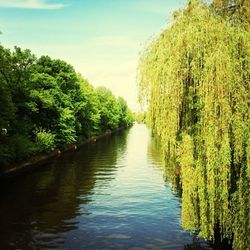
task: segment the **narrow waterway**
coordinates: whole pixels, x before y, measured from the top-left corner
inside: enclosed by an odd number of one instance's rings
[[[1,183],[0,188],[0,249],[85,249],[189,249],[211,249],[202,242],[193,242],[193,236],[181,229],[181,207],[180,198],[173,192],[168,184],[164,182],[160,151],[157,145],[151,137],[150,132],[144,125],[134,125],[131,129],[124,131],[90,144],[86,145],[74,153],[68,153],[57,159],[49,166]]]

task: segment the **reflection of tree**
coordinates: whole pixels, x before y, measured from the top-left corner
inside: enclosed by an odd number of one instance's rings
[[[67,153],[63,155],[48,168],[31,174],[20,179],[13,179],[11,183],[3,184],[1,188],[0,215],[1,226],[0,235],[0,248],[5,249],[20,248],[31,249],[39,245],[46,247],[52,246],[52,242],[56,245],[63,243],[63,238],[56,238],[61,233],[70,231],[78,228],[77,222],[74,218],[86,212],[82,208],[84,204],[88,204],[91,200],[91,195],[96,185],[106,185],[110,182],[112,174],[117,170],[116,162],[118,157],[124,153],[128,131],[121,131],[118,136],[114,135],[104,138],[97,142],[86,145],[81,149],[73,153]],[[101,176],[101,181],[99,174],[105,171],[105,175]]]
[[[160,162],[161,158],[161,155],[165,156],[164,160],[164,176],[167,182],[179,196],[182,196],[182,208],[188,207],[188,215],[184,216],[187,211],[182,211],[182,220],[186,220],[185,223],[193,223],[196,221],[200,220],[200,201],[199,194],[198,190],[200,190],[204,187],[200,186],[204,183],[198,183],[195,177],[196,173],[194,172],[189,172],[181,173],[180,169],[177,162],[173,160],[166,156],[166,153],[159,154],[161,147],[161,143],[160,138],[154,136],[148,146],[148,155],[156,162]],[[240,216],[248,213],[245,212],[249,210],[248,191],[249,189],[247,185],[249,184],[241,182],[241,187],[234,195],[232,206],[228,208],[228,213],[235,213],[238,218],[237,223],[239,228],[243,228],[242,225],[244,223],[248,220],[248,216]],[[232,246],[228,244],[228,239],[221,240],[220,228],[215,228],[215,237],[214,242],[210,241],[209,242],[213,248],[224,249],[231,249]],[[195,230],[193,244],[186,245],[184,249],[191,250],[197,249],[198,250],[206,249],[208,243],[198,237],[200,230]],[[236,231],[238,237],[240,237],[243,241],[247,242],[247,235],[238,233],[240,231]],[[183,178],[184,174],[188,175],[188,178]],[[208,190],[207,183],[205,183],[205,189]],[[211,211],[207,210],[208,216]]]
[[[149,142],[148,143],[148,148],[147,152],[149,161],[150,159],[153,163],[157,163],[156,164],[152,164],[152,166],[157,167],[162,167],[162,158],[160,142],[159,138],[155,137],[157,136],[152,136]]]
[[[153,136],[148,144],[148,154],[149,158],[153,160],[156,163],[161,163],[159,164],[153,164],[153,166],[158,166],[162,167],[162,162],[164,163],[164,167],[163,169],[164,173],[164,177],[167,183],[172,187],[174,191],[180,194],[181,194],[180,177],[180,172],[179,168],[176,168],[176,165],[174,161],[168,161],[168,163],[167,164],[164,157],[165,153],[162,147],[160,138],[156,136]]]
[[[164,159],[165,162],[164,167],[164,174],[166,181],[170,184],[174,191],[181,195],[180,175],[180,169],[176,167],[175,161],[174,160],[170,161],[167,161],[167,163]]]

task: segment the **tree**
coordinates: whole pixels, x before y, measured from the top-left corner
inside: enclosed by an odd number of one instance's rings
[[[250,104],[249,59],[249,22],[235,14],[231,15],[215,10],[214,6],[221,9],[228,7],[229,1],[215,1],[213,6],[203,4],[199,1],[190,1],[189,5],[175,17],[174,23],[160,34],[144,53],[141,59],[139,84],[141,99],[145,98],[149,103],[148,111],[149,123],[154,133],[160,136],[168,171],[172,171],[176,177],[176,172],[181,173],[182,196],[182,221],[184,229],[192,231],[199,229],[202,237],[213,240],[214,238],[215,230],[220,232],[222,238],[233,239],[233,249],[248,249],[249,244],[250,206],[249,202],[250,198],[250,164],[249,157],[250,117],[249,108]],[[237,4],[236,11],[249,13],[249,1],[233,1]]]
[[[82,135],[86,138],[93,135],[98,134],[100,131],[100,113],[99,109],[100,105],[99,101],[98,96],[93,87],[88,81],[84,79],[79,74],[78,78],[80,86],[80,93],[78,102],[76,104],[76,115],[78,123],[77,126],[77,130],[78,134]]]
[[[28,50],[22,50],[16,46],[13,51],[0,46],[0,159],[0,166],[8,165],[11,161],[20,160],[26,158],[37,152],[46,152],[58,147],[62,147],[66,144],[85,139],[110,129],[115,129],[121,124],[129,123],[131,119],[129,111],[124,100],[119,99],[119,103],[109,90],[102,88],[95,90],[89,82],[75,72],[74,68],[70,64],[58,59],[53,59],[48,56],[42,56],[38,59]]]
[[[104,87],[100,87],[96,89],[100,105],[99,109],[100,111],[101,126],[101,130],[104,131],[108,129],[113,129],[118,127],[119,123],[119,107],[115,97],[113,96],[111,91]]]
[[[132,125],[134,119],[133,116],[132,112],[129,109],[126,102],[122,97],[118,97],[117,101],[119,106],[120,113],[119,122],[119,127],[124,127]]]

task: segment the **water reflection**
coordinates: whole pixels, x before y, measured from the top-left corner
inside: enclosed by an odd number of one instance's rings
[[[43,247],[57,247],[64,242],[65,238],[64,233],[79,228],[79,222],[76,218],[84,214],[91,214],[84,205],[90,203],[93,199],[92,194],[99,195],[93,188],[103,187],[107,187],[112,179],[115,178],[115,172],[117,168],[117,157],[123,154],[126,147],[126,138],[129,131],[124,131],[121,136],[109,137],[95,143],[87,145],[83,148],[75,153],[70,153],[61,157],[45,170],[36,172],[27,176],[22,176],[21,179],[12,179],[7,183],[2,183],[1,188],[0,215],[1,220],[0,249],[17,248],[30,249],[36,246]]]
[[[156,142],[152,140],[148,129],[143,125],[136,125],[131,129],[85,146],[77,152],[66,154],[52,163],[46,168],[10,181],[0,185],[0,193],[1,197],[0,206],[0,249],[132,249],[203,249],[194,244],[194,248],[186,248],[192,246],[193,236],[183,231],[180,225],[180,200],[165,183],[162,177],[161,154]],[[210,249],[205,244],[205,249]]]

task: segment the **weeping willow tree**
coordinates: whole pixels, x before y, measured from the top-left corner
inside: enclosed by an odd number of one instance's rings
[[[159,37],[152,42],[144,52],[141,57],[139,72],[139,80],[140,100],[148,103],[148,122],[154,133],[160,136],[168,173],[171,178],[179,174],[182,188],[182,222],[184,229],[191,231],[199,230],[201,236],[214,241],[215,233],[219,230],[220,239],[226,238],[233,241],[233,249],[250,249],[250,141],[249,137],[250,117],[250,59],[250,28],[249,1],[222,1],[218,0],[209,5],[196,0],[190,2],[186,8],[175,13],[172,25],[162,32]]]

